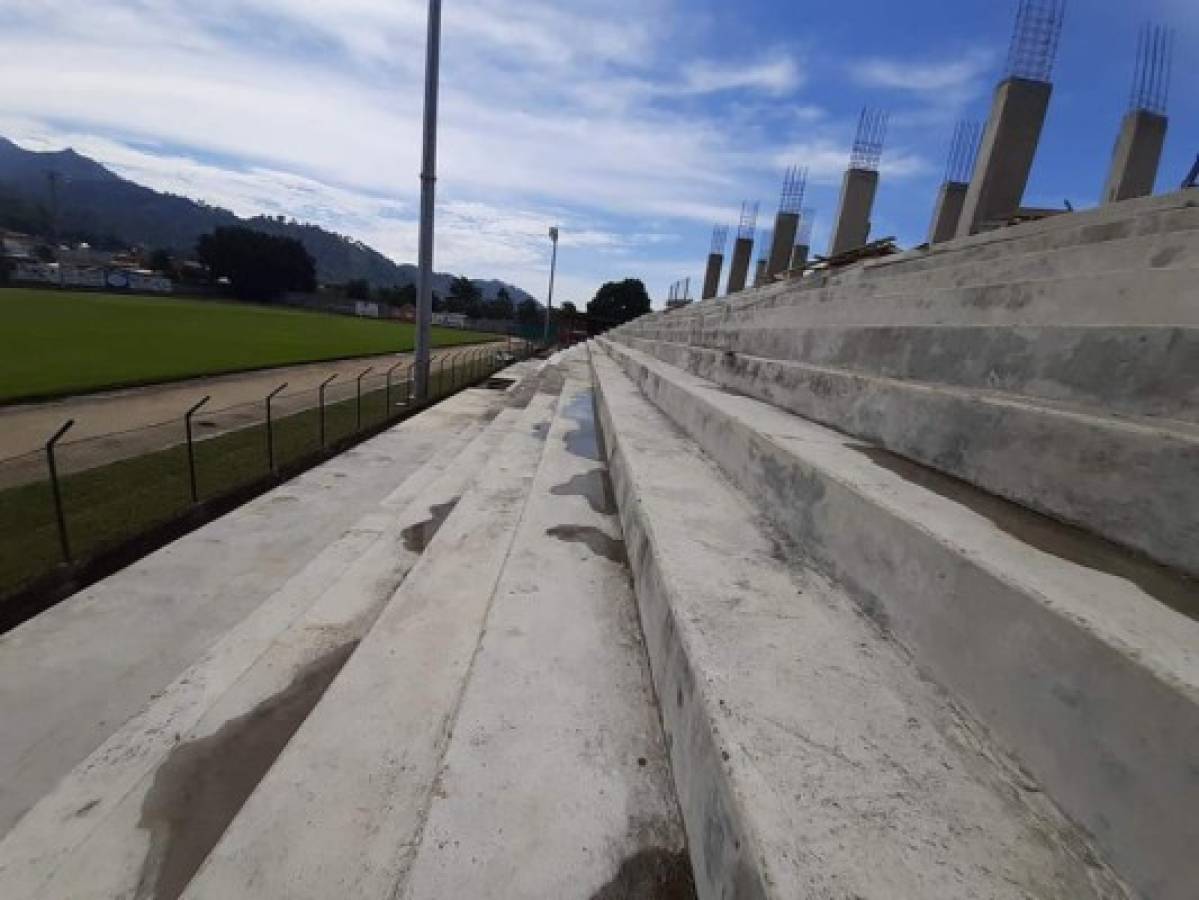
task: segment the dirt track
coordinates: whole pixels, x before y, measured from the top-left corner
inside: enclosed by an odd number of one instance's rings
[[[329,390],[328,400],[335,401],[353,395],[355,378],[370,365],[370,389],[379,388],[379,376],[396,363],[405,363],[397,371],[397,384],[412,358],[411,352],[348,360],[312,363],[245,373],[206,377],[158,385],[118,390],[47,402],[0,407],[0,488],[45,476],[40,457],[11,460],[19,455],[40,453],[47,439],[68,419],[76,421],[63,448],[80,457],[86,445],[88,467],[181,442],[184,412],[206,395],[212,396],[196,424],[205,416],[206,436],[233,428],[260,415],[257,410],[268,393],[286,381],[289,388],[276,406],[282,414],[316,405],[316,387],[335,372],[338,377]],[[434,350],[434,359],[463,361],[480,350],[483,344]],[[221,413],[222,409],[243,404],[254,404],[242,413]],[[212,428],[213,418],[221,422],[218,430]]]

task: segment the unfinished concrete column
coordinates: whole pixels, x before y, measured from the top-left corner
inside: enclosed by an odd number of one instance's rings
[[[951,240],[956,236],[968,188],[968,182],[977,149],[980,125],[970,122],[959,122],[956,126],[947,161],[945,176],[939,191],[928,239],[930,245]]]
[[[752,255],[758,210],[758,203],[750,204],[743,204],[737,238],[735,242],[726,293],[730,295],[741,292],[745,287]]]
[[[845,174],[840,198],[838,215],[829,254],[833,256],[864,246],[868,242],[871,225],[872,208],[878,186],[879,176],[877,171],[851,167]]]
[[[872,210],[879,180],[878,167],[881,157],[887,122],[886,114],[878,110],[863,109],[849,167],[844,178],[829,255],[834,256],[862,247],[868,242],[871,225]]]
[[[810,253],[812,228],[815,216],[815,210],[811,208],[805,208],[801,211],[800,219],[794,245],[791,252],[789,267],[789,272],[801,272],[806,267]]]
[[[756,263],[753,287],[756,288],[763,286],[766,282],[767,265],[768,261],[766,257],[760,257]]]
[[[1006,78],[998,85],[961,216],[956,236],[963,237],[1009,219],[1018,213],[1032,168],[1052,93],[1050,79],[1060,37],[1065,0],[1022,0],[1009,53]]]
[[[1131,107],[1125,117],[1115,147],[1111,166],[1101,202],[1110,203],[1153,194],[1168,125],[1166,112],[1172,53],[1172,33],[1164,27],[1148,25],[1141,30],[1135,67]]]
[[[768,281],[786,272],[789,268],[797,231],[799,225],[801,209],[806,189],[807,169],[801,170],[797,167],[793,167],[786,172],[769,253],[765,276]]]
[[[716,225],[713,230],[711,246],[706,269],[702,292],[702,300],[710,299],[717,296],[723,263],[728,231],[727,226]]]

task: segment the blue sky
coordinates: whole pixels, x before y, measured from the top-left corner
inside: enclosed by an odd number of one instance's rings
[[[675,279],[699,281],[713,223],[734,221],[742,199],[762,201],[762,226],[772,217],[784,168],[793,163],[810,167],[808,203],[818,211],[814,244],[823,249],[861,105],[881,106],[892,115],[873,232],[916,244],[924,238],[954,121],[985,118],[1010,37],[1016,1],[804,3],[793,0],[562,0],[446,0],[437,267],[478,277],[503,277],[541,297],[549,265],[547,225],[562,225],[558,298],[585,302],[603,280],[641,276],[659,304]],[[304,218],[366,241],[401,262],[415,258],[425,2],[408,0],[0,0],[0,133],[32,149],[77,148],[138,181],[249,213],[267,212]],[[1050,116],[1026,201],[1030,205],[1094,205],[1101,189],[1119,121],[1127,106],[1137,27],[1148,20],[1171,24],[1177,32],[1170,129],[1158,190],[1180,183],[1199,146],[1199,23],[1192,0],[1071,0],[1061,47]]]

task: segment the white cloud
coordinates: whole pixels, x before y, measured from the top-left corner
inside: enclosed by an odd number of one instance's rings
[[[496,275],[536,291],[548,267],[547,222],[564,225],[563,251],[579,284],[658,269],[642,257],[658,255],[698,222],[729,221],[742,196],[773,196],[782,166],[805,161],[826,180],[838,178],[848,152],[842,126],[799,95],[806,77],[797,57],[779,48],[740,63],[717,62],[679,48],[692,61],[681,69],[670,63],[676,0],[462,1],[446,7],[439,164],[439,266],[479,276]],[[103,0],[4,0],[0,44],[0,134],[45,147],[75,146],[137,181],[250,213],[294,215],[357,237],[402,262],[414,257],[425,16],[424,0]],[[898,177],[919,170],[919,158],[899,152],[886,161]],[[801,129],[810,138],[789,146],[777,136]]]
[[[790,55],[775,53],[762,62],[746,62],[734,65],[724,65],[706,61],[695,62],[683,70],[684,80],[677,88],[678,93],[702,94],[739,89],[758,90],[777,95],[795,91],[803,85],[804,77],[798,62]]]
[[[926,61],[874,58],[856,61],[850,65],[850,74],[855,81],[863,86],[888,89],[924,95],[944,97],[947,93],[956,97],[974,95],[985,83],[984,77],[993,69],[995,60],[994,53],[983,49],[971,49],[958,58]]]

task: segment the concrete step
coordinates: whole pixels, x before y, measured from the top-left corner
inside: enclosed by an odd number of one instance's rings
[[[1094,255],[1096,270],[1116,268],[1136,270],[1140,267],[1130,259],[1121,263],[1119,255],[1110,263],[1103,255],[1104,249],[1128,241],[1128,253],[1135,257],[1136,247],[1161,245],[1161,251],[1190,240],[1194,231],[1199,230],[1199,198],[1190,193],[1155,199],[1139,213],[1125,208],[1117,214],[1099,210],[1018,226],[938,246],[930,250],[909,251],[833,273],[773,284],[732,296],[703,301],[680,310],[650,315],[649,320],[683,322],[712,313],[759,305],[765,298],[774,302],[797,291],[859,286],[882,291],[887,283],[920,274],[932,277],[943,270],[956,270],[976,266],[986,271],[987,264],[1012,258],[1051,259],[1064,252],[1081,265],[1078,272],[1086,272],[1085,260]],[[1185,253],[1167,265],[1187,266]],[[1145,257],[1143,266],[1149,268],[1154,254]],[[1000,274],[991,281],[1003,281],[1008,276]]]
[[[752,328],[732,327],[697,330],[676,338],[651,326],[621,333],[646,339],[671,339],[699,347],[773,359],[836,367],[865,374],[976,389],[1000,391],[1102,409],[1114,415],[1143,416],[1199,422],[1199,328],[1100,326],[909,326],[847,326]]]
[[[563,900],[608,897],[653,899],[693,897],[690,870],[621,539],[596,434],[591,379],[585,356],[571,355],[562,399],[548,436],[545,454],[498,585],[411,865],[395,895],[410,900],[481,897]]]
[[[0,897],[97,899],[124,896],[177,897],[243,802],[379,614],[454,504],[520,419],[520,409],[505,409],[459,453],[435,457],[352,528],[352,549],[335,545],[227,634],[209,652],[68,775],[15,826],[0,845]],[[319,577],[328,566],[323,556],[339,561],[333,581]],[[306,580],[319,581],[315,593]]]
[[[733,391],[762,400],[924,464],[1193,575],[1199,574],[1199,424],[1111,417],[1102,410],[1070,407],[999,392],[958,388],[879,377],[834,368],[630,338],[630,346]]]
[[[655,409],[606,355],[593,356],[600,397],[601,419],[655,682],[700,898],[892,897],[927,898],[1125,897],[1125,889],[1034,782],[997,749],[985,730],[923,676],[921,669],[879,625],[862,615],[844,589],[811,566],[672,422]]]
[[[819,290],[802,290],[763,296],[752,305],[742,305],[726,314],[724,322],[765,327],[796,325],[901,325],[928,324],[979,325],[1072,325],[1199,326],[1199,273],[1191,269],[1137,270],[1045,280],[1023,280],[975,287],[939,289],[873,297],[844,297],[835,300]]]
[[[980,261],[1028,251],[1057,249],[1088,244],[1100,244],[1114,240],[1192,230],[1199,226],[1199,192],[1187,191],[1119,204],[997,230],[934,246],[931,250],[915,250],[868,262],[853,270],[846,270],[833,276],[837,278],[873,278],[938,267],[971,259]]]
[[[968,287],[1019,281],[1057,279],[1091,274],[1168,269],[1196,269],[1199,265],[1199,209],[1196,209],[1195,229],[1161,235],[1138,236],[1095,244],[1073,245],[1058,249],[1037,247],[995,256],[991,258],[954,261],[932,268],[886,274],[886,269],[876,269],[871,276],[842,281],[831,280],[825,288],[832,299],[844,296],[879,296],[943,288]]]
[[[1187,899],[1198,881],[1199,799],[1199,623],[1193,616],[1196,583],[1125,557],[1103,552],[1077,532],[944,476],[751,398],[743,397],[630,349],[604,344],[644,395],[704,450],[771,521],[825,572],[849,589],[865,612],[911,651],[918,664],[976,715],[1072,818],[1091,833],[1115,869],[1149,897]]]
[[[513,430],[505,437],[471,488],[464,494],[357,649],[235,817],[182,896],[190,898],[390,898],[412,860],[491,603],[542,456],[561,387],[561,374],[548,365]]]
[[[0,834],[4,833],[35,803],[229,632],[277,593],[299,592],[296,604],[310,604],[338,578],[376,536],[355,526],[365,516],[380,509],[380,501],[424,466],[450,460],[505,404],[503,392],[468,390],[283,485],[78,594],[0,638],[0,814]],[[524,362],[513,372],[531,371]]]

